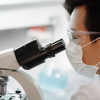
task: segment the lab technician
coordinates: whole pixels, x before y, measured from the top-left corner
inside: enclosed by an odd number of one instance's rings
[[[64,5],[64,6],[67,11],[69,15],[70,19],[69,27],[67,29],[67,33],[70,41],[69,42],[66,49],[67,49],[67,56],[70,62],[73,67],[79,74],[92,78],[94,78],[95,74],[99,74],[100,76],[100,0],[65,0]],[[86,85],[82,85],[76,93],[72,95],[71,100],[100,100],[100,80],[96,80]]]

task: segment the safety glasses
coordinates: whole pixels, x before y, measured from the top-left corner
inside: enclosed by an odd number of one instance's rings
[[[67,32],[70,42],[73,44],[80,44],[84,43],[86,38],[85,35],[90,34],[100,35],[100,32],[94,32],[88,31],[90,32],[82,31],[77,31],[71,30],[68,26],[67,31]]]

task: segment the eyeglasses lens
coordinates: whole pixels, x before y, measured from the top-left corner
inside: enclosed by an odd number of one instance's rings
[[[80,44],[84,43],[85,39],[85,35],[84,34],[82,35],[77,34],[76,32],[72,32],[69,30],[67,30],[67,32],[69,39],[72,44]]]

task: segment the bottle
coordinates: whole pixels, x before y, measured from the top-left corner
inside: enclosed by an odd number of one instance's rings
[[[41,89],[46,92],[57,93],[62,91],[66,88],[68,81],[68,79],[67,74],[65,70],[63,70],[63,68],[58,58],[56,58],[54,59],[56,60],[52,59],[51,60],[47,65],[46,63],[46,67],[43,68],[40,73],[39,76],[38,80],[40,85]]]

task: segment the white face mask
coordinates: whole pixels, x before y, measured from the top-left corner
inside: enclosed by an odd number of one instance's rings
[[[99,68],[97,67],[96,67],[100,62],[95,66],[91,65],[86,65],[88,64],[83,63],[82,59],[83,55],[82,48],[85,47],[95,41],[99,39],[100,37],[91,42],[81,48],[81,46],[79,45],[73,45],[73,44],[69,42],[66,49],[67,51],[67,55],[70,62],[74,69],[80,74],[84,76],[91,77],[89,78],[94,78],[94,77],[96,73]]]

